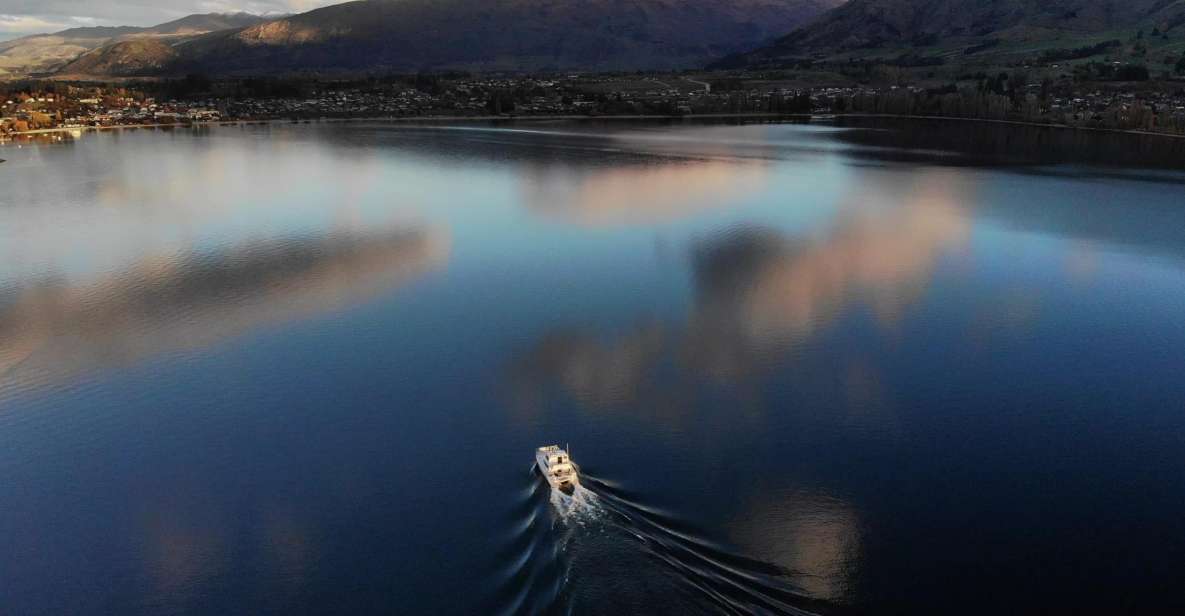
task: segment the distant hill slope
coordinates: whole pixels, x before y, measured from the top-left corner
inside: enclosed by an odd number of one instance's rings
[[[983,51],[998,43],[1083,39],[1102,37],[1120,30],[1143,27],[1150,31],[1185,36],[1185,0],[852,0],[810,24],[779,39],[775,43],[732,58],[730,63],[735,65],[758,64],[794,57],[819,57],[839,54],[858,55],[868,50],[907,51],[934,47],[969,46],[984,45]]]
[[[34,35],[0,43],[0,78],[25,76],[30,73],[50,71],[69,62],[81,54],[107,43],[116,35],[104,32],[115,28],[86,28],[77,33],[69,30],[54,34]],[[128,29],[136,32],[140,29]]]
[[[83,54],[109,44],[134,38],[157,37],[176,41],[188,36],[193,36],[228,29],[242,28],[264,21],[263,17],[243,13],[225,14],[211,13],[189,16],[153,27],[137,27],[131,26],[74,28],[51,34],[33,35],[0,43],[0,78],[25,76],[34,73],[45,73],[57,70],[77,59]]]
[[[184,34],[200,34],[247,27],[266,21],[268,18],[244,12],[236,13],[213,13],[189,15],[180,19],[168,22],[144,29],[143,34],[173,35]]]
[[[297,71],[434,70],[447,69],[496,70],[576,69],[581,70],[624,70],[699,66],[714,58],[760,45],[839,4],[842,0],[481,0],[365,0],[336,5],[240,29],[203,36],[176,46],[178,57],[172,67],[173,73],[252,74]]]
[[[127,77],[151,75],[157,73],[176,58],[176,53],[171,45],[152,37],[139,37],[109,44],[85,53],[58,71],[65,76],[79,76],[100,75]]]

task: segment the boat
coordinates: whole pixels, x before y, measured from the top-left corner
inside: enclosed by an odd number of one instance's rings
[[[539,471],[547,480],[551,487],[567,494],[572,494],[579,483],[578,474],[568,452],[556,445],[540,447],[536,450],[536,461]]]

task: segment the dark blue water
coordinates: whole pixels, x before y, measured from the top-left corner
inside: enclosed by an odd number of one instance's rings
[[[0,202],[0,612],[14,614],[569,613],[573,614],[1174,612],[1185,608],[1179,589],[1185,536],[1185,176],[1156,164],[1106,169],[1067,159],[980,155],[892,130],[805,125],[557,124],[431,128],[373,124],[331,124],[109,134],[2,148]],[[553,496],[531,469],[535,446],[568,442],[587,479],[574,500]]]

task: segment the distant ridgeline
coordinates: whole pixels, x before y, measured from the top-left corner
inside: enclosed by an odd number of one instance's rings
[[[295,15],[267,19],[251,16],[223,16],[218,23],[210,16],[181,28],[171,25],[148,29],[104,29],[100,32],[71,31],[27,38],[0,46],[0,67],[11,76],[38,71],[66,78],[177,76],[193,73],[215,76],[262,75],[287,73],[480,71],[617,70],[695,68],[726,55],[750,49],[787,32],[840,4],[843,0],[461,0],[367,0],[339,4]]]
[[[1082,61],[1090,58],[1144,65],[1154,72],[1185,73],[1185,0],[1003,0],[988,2],[981,0],[853,0],[801,28],[794,30],[769,45],[729,57],[715,65],[721,68],[781,67],[823,63],[870,62],[907,67],[1019,66],[1028,64]]]
[[[126,27],[81,28],[0,43],[0,78],[35,76],[75,79],[144,77],[229,76],[413,73],[458,70],[478,72],[624,71],[697,68],[744,69],[823,67],[826,73],[859,80],[864,66],[888,66],[942,79],[958,77],[958,71],[979,67],[1056,66],[1070,76],[1080,63],[1100,62],[1077,77],[1138,81],[1144,73],[1103,70],[1101,64],[1143,66],[1152,79],[1185,75],[1185,0],[812,0],[363,0],[330,6],[295,15],[262,17],[240,13],[196,15],[150,28]]]
[[[143,74],[160,65],[162,58],[172,46],[210,32],[249,26],[263,21],[264,17],[243,13],[223,14],[212,13],[195,15],[150,27],[98,27],[74,28],[50,34],[41,34],[0,42],[0,78],[15,78],[51,75],[62,71],[73,62],[82,62],[81,66],[109,72],[103,74]]]

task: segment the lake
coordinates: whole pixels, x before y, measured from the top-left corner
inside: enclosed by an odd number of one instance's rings
[[[1185,554],[1185,178],[1179,141],[951,123],[722,124],[622,122],[423,125],[356,122],[105,133],[0,147],[0,433],[0,611],[13,614],[569,613],[573,614],[1174,612],[1185,609],[1179,574]],[[585,483],[571,499],[552,494],[532,468],[537,445],[569,444]]]

